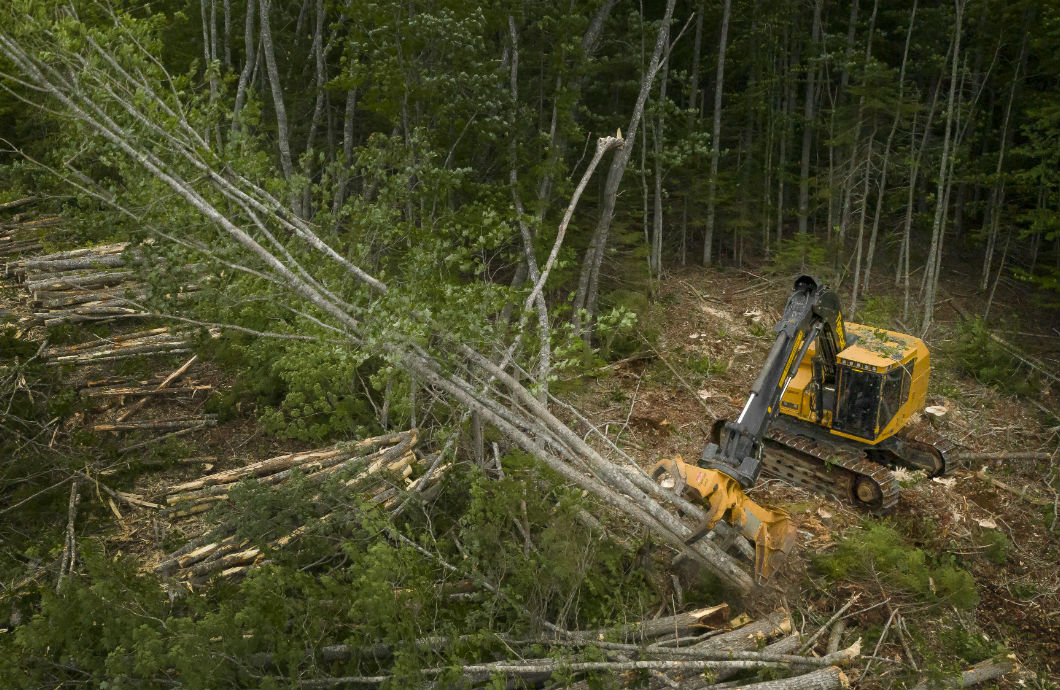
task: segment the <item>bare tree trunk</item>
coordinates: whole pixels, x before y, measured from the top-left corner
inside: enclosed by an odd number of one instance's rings
[[[662,164],[662,150],[665,133],[665,126],[666,92],[669,62],[665,61],[660,78],[659,99],[660,105],[656,122],[654,142],[654,189],[652,235],[650,262],[651,271],[656,278],[660,278],[662,270],[663,209]]]
[[[809,66],[807,70],[806,92],[804,105],[803,122],[802,150],[799,195],[798,228],[799,234],[805,234],[808,229],[809,201],[809,174],[816,93],[815,81],[819,66],[815,63]],[[814,61],[820,50],[821,18],[823,0],[815,0],[810,43],[811,47],[811,52],[808,58],[810,62]]]
[[[336,185],[332,207],[332,216],[337,226],[342,207],[345,200],[345,191],[349,175],[349,170],[352,165],[354,116],[356,108],[356,100],[357,92],[355,88],[346,92],[346,99],[343,124],[343,158],[341,164],[340,179]]]
[[[647,72],[642,79],[641,86],[627,130],[627,141],[614,157],[605,183],[599,220],[584,260],[574,303],[574,322],[577,330],[587,342],[591,337],[599,285],[599,273],[604,254],[618,190],[628,162],[649,92],[660,68],[664,50],[667,46],[675,0],[668,0]]]
[[[225,69],[231,69],[233,64],[232,60],[231,43],[231,0],[223,0],[224,23],[223,38],[223,57]]]
[[[874,257],[886,186],[889,156],[901,117],[901,112],[904,101],[904,81],[911,39],[917,8],[917,0],[914,0],[910,15],[909,24],[899,76],[899,92],[892,126],[885,144],[881,165],[881,171],[877,194],[876,206],[866,259],[864,286],[865,290],[870,290],[870,275]]]
[[[868,146],[865,157],[865,167],[857,241],[855,247],[855,271],[852,289],[850,312],[852,314],[856,313],[858,289],[860,282],[860,276],[862,257],[862,249],[869,196],[870,181],[872,170],[872,155],[873,143],[877,128],[875,124],[868,140]]]
[[[946,189],[949,182],[951,137],[958,76],[958,68],[960,53],[960,38],[965,0],[955,0],[956,13],[954,27],[954,47],[951,66],[950,85],[946,116],[946,122],[937,188],[937,199],[932,231],[931,243],[925,267],[926,286],[923,315],[920,332],[925,335],[932,324],[936,290],[936,269],[942,230],[942,219],[946,201]]]
[[[291,151],[286,108],[272,40],[270,22],[270,0],[260,0],[260,28],[263,52],[274,104],[277,127],[277,141],[280,154],[280,161],[283,174],[286,180],[290,183],[294,175],[294,168]],[[298,216],[302,215],[297,195],[292,192],[292,209]]]
[[[244,32],[244,40],[245,52],[244,65],[241,71],[237,87],[232,117],[232,132],[235,133],[239,128],[239,114],[246,100],[246,91],[252,80],[252,75],[256,61],[255,49],[257,42],[254,38],[254,15],[257,4],[257,0],[248,0],[247,5]]]
[[[777,224],[776,226],[778,247],[783,239],[783,227],[788,144],[793,136],[793,121],[792,114],[794,107],[795,94],[794,79],[792,71],[792,66],[798,63],[797,45],[794,57],[789,55],[789,50],[784,51],[789,57],[786,73],[786,84],[783,116],[781,124],[783,129],[780,142],[778,174],[777,209]],[[786,47],[790,46],[790,33],[786,38]]]
[[[697,106],[700,71],[704,6],[703,0],[698,0],[696,8],[696,25],[694,34],[692,64],[687,105],[688,113],[686,127],[686,131],[691,133],[696,119],[700,114]],[[689,192],[686,190],[682,197],[681,237],[680,258],[681,265],[685,266],[687,262],[687,251]]]
[[[313,150],[316,134],[320,122],[324,101],[326,77],[323,44],[323,34],[325,14],[323,0],[316,0],[315,11],[315,22],[312,49],[315,66],[315,96],[314,109],[310,124],[306,147],[307,154]]]
[[[899,263],[896,286],[900,276],[904,275],[903,320],[908,320],[909,316],[910,288],[910,275],[911,229],[920,163],[927,146],[931,130],[931,123],[934,117],[942,82],[941,78],[936,81],[926,119],[920,147],[915,148],[916,113],[914,116],[910,144],[911,151],[916,148],[912,161],[908,190],[902,242],[902,259]]]
[[[213,53],[211,38],[216,39],[216,34],[215,29],[211,29],[210,12],[207,7],[207,0],[200,0],[200,6],[203,31],[203,49],[204,63],[203,67],[208,79],[210,94],[210,102],[214,101],[217,96],[217,89],[216,76],[211,72],[212,54]],[[215,4],[212,5],[214,16],[216,11]]]
[[[863,92],[858,101],[857,115],[851,145],[850,155],[843,198],[843,206],[840,221],[839,238],[843,239],[849,226],[852,209],[852,201],[854,192],[856,163],[864,110],[865,98],[864,89],[866,80],[863,76],[862,83]],[[869,24],[864,62],[867,67],[871,57],[875,23],[878,11],[879,0],[875,0]]]
[[[720,154],[721,114],[724,80],[724,71],[731,4],[731,0],[724,0],[719,42],[718,56],[715,81],[714,109],[711,148],[711,167],[708,180],[707,201],[707,211],[704,240],[703,257],[703,264],[708,267],[711,262],[712,248],[716,214],[716,188]]]
[[[525,220],[525,213],[518,186],[516,140],[513,136],[510,146],[511,165],[509,176],[518,225],[523,242],[525,259],[531,281],[536,285],[540,279],[540,272],[534,250],[534,237]],[[547,306],[542,292],[538,292],[534,301],[538,317],[539,350],[537,375],[538,397],[542,405],[547,405],[551,354],[550,327]],[[518,32],[513,15],[508,15],[508,22],[511,45],[510,72],[510,88],[512,97],[513,111],[518,105],[518,69],[519,63]]]
[[[1010,117],[1026,49],[1028,32],[1024,32],[1019,57],[1016,64],[1010,88],[1001,130],[994,185],[991,190],[990,215],[991,220],[984,257],[980,289],[985,291],[987,287],[991,270],[991,264],[999,230],[999,226],[1005,195],[1005,185],[1002,179],[1003,164],[1007,146],[1010,138]]]

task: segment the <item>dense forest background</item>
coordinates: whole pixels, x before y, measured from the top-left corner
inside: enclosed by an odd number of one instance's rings
[[[848,316],[933,338],[944,275],[975,296],[962,341],[970,376],[1035,397],[1054,380],[1039,372],[1016,380],[986,334],[1001,323],[1017,333],[1016,310],[1054,338],[1060,299],[1060,12],[1052,2],[793,0],[498,2],[51,1],[11,0],[0,11],[0,202],[29,198],[62,218],[62,232],[41,231],[45,251],[122,241],[147,289],[129,301],[156,321],[194,329],[194,349],[233,382],[207,402],[220,421],[249,419],[272,444],[331,443],[415,426],[431,453],[475,459],[444,492],[446,509],[409,511],[396,523],[365,505],[355,525],[319,527],[313,547],[207,599],[168,597],[127,558],[85,543],[82,572],[63,593],[11,594],[12,616],[35,620],[0,642],[4,684],[91,684],[105,678],[136,685],[254,685],[315,677],[331,666],[304,651],[328,642],[390,644],[391,657],[334,661],[401,686],[429,666],[452,667],[502,645],[481,630],[539,631],[541,620],[587,629],[642,614],[647,576],[613,540],[599,540],[581,524],[583,499],[559,464],[538,466],[546,448],[579,446],[557,426],[537,428],[517,415],[560,409],[585,372],[651,351],[664,328],[650,314],[664,302],[666,278],[698,267],[783,277],[811,271],[838,289]],[[34,361],[46,346],[104,336],[104,320],[27,331],[0,309],[4,409],[0,416],[5,580],[56,556],[40,535],[41,515],[67,515],[67,495],[54,487],[89,468],[129,462],[112,440],[63,426],[81,407],[63,372]],[[299,484],[280,499],[248,490],[234,498],[248,540],[347,504],[337,495]],[[510,589],[487,604],[438,604],[436,580],[448,560]],[[515,509],[524,517],[518,534],[548,529],[531,554],[495,530]],[[192,453],[181,438],[148,450],[165,460]],[[513,380],[503,395],[485,392],[507,371]],[[693,368],[702,376],[717,373],[710,360]],[[407,613],[434,610],[430,626]],[[495,452],[499,478],[483,469]],[[82,634],[106,620],[97,640]],[[446,644],[421,643],[436,632]]]

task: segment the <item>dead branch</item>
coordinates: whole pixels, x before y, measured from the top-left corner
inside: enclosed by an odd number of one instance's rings
[[[180,378],[192,365],[197,359],[198,355],[194,355],[182,365],[163,380],[155,389],[152,393],[157,393],[164,390],[174,381]],[[143,407],[149,399],[147,396],[142,398],[115,419],[118,422],[122,422],[130,417]]]
[[[68,504],[68,520],[64,547],[60,562],[58,578],[55,592],[60,592],[66,575],[73,573],[76,556],[75,523],[80,496],[80,481],[76,479],[71,483],[71,489]]]
[[[573,639],[580,640],[598,640],[614,636],[621,640],[650,640],[669,634],[678,635],[707,628],[715,628],[723,626],[728,617],[729,606],[725,603],[698,610],[612,628],[584,631],[572,631]]]
[[[1048,500],[1028,495],[1025,492],[1027,487],[1025,486],[1023,490],[1018,490],[988,475],[985,468],[981,468],[976,474],[978,478],[1008,493],[1034,505],[1045,506],[1052,506],[1053,502]]]
[[[800,647],[800,652],[805,652],[812,649],[818,638],[835,623],[840,619],[843,615],[860,597],[860,593],[855,593],[847,602],[843,607],[842,607],[822,626]]]

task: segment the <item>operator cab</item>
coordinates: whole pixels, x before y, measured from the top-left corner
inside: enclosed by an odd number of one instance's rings
[[[847,345],[836,357],[834,382],[825,382],[818,358],[816,344],[811,345],[783,397],[780,407],[780,413],[830,428],[832,434],[872,444],[878,443],[897,432],[915,411],[922,408],[926,395],[929,357],[927,348],[919,338],[903,334],[848,322],[846,326]]]

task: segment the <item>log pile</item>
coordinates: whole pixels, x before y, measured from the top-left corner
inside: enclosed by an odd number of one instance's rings
[[[93,247],[65,251],[9,262],[5,266],[5,276],[21,281],[35,321],[48,325],[94,321],[105,321],[142,315],[141,311],[129,304],[127,300],[144,298],[147,289],[135,278],[134,271],[129,267],[132,261],[125,253],[128,243],[114,243]]]
[[[59,217],[50,216],[38,218],[33,218],[34,212],[18,212],[7,220],[0,223],[0,257],[6,257],[30,254],[39,251],[43,248],[36,231],[60,224]],[[33,203],[37,200],[33,196],[0,204],[0,211],[11,211]]]
[[[53,364],[75,364],[80,366],[144,355],[166,355],[188,353],[192,348],[191,336],[185,332],[175,331],[166,326],[154,329],[119,335],[75,345],[45,348],[41,353],[42,359]]]
[[[227,500],[229,491],[237,482],[252,478],[262,484],[275,486],[289,479],[296,470],[308,479],[317,481],[340,473],[344,475],[343,484],[372,503],[380,504],[389,509],[404,495],[412,491],[428,497],[437,492],[446,468],[436,468],[429,479],[410,479],[414,466],[421,463],[411,451],[417,440],[416,429],[367,439],[355,443],[278,456],[232,470],[207,475],[164,489],[165,514],[172,519],[187,517],[205,511],[217,502]],[[211,532],[164,557],[154,569],[156,573],[188,585],[201,585],[213,577],[230,577],[243,574],[252,568],[267,562],[263,549],[233,535],[223,536]],[[311,524],[303,525],[269,542],[266,548],[271,550],[284,549],[314,526],[339,519],[337,513],[327,513]],[[405,479],[403,487],[384,480],[395,476]]]
[[[353,444],[343,444],[304,452],[285,454],[235,469],[202,476],[197,479],[171,486],[163,490],[166,513],[170,518],[182,518],[206,511],[214,504],[228,499],[229,492],[236,483],[246,479],[254,479],[261,484],[274,486],[285,482],[297,471],[311,481],[320,481],[339,472],[349,476],[343,481],[347,487],[356,487],[359,492],[376,490],[372,498],[390,507],[401,492],[395,487],[380,486],[380,481],[387,472],[404,477],[408,489],[423,491],[429,487],[409,478],[417,461],[411,450],[417,439],[416,431],[412,430],[366,439]],[[437,470],[432,478],[436,481],[440,475]]]
[[[521,640],[499,635],[506,649],[514,653],[515,658],[461,666],[461,685],[484,684],[499,675],[513,683],[543,684],[547,687],[589,688],[586,673],[613,673],[613,687],[643,687],[644,680],[638,674],[646,672],[650,675],[649,688],[678,687],[707,688],[743,672],[767,670],[792,675],[785,679],[738,685],[749,690],[793,690],[805,688],[836,690],[850,687],[843,670],[861,655],[860,639],[848,648],[820,657],[794,653],[800,644],[799,635],[787,635],[792,630],[787,612],[781,609],[763,619],[726,631],[715,615],[727,613],[724,605],[660,619],[648,620],[608,630],[568,631],[559,637]],[[328,688],[356,684],[377,685],[394,680],[389,676],[353,676],[316,679],[303,683],[303,687]],[[329,645],[320,654],[331,661],[345,661],[364,654],[378,659],[391,650],[351,648],[347,645]],[[636,630],[640,637],[638,644],[607,641],[616,634],[622,636]],[[558,686],[549,682],[555,672],[581,679]],[[769,634],[786,635],[779,642],[762,648],[759,644]],[[425,647],[443,646],[452,640],[429,638],[422,641]],[[448,669],[442,667],[421,669],[430,678]],[[590,646],[598,660],[584,661],[584,653]],[[691,644],[683,637],[693,632]]]

